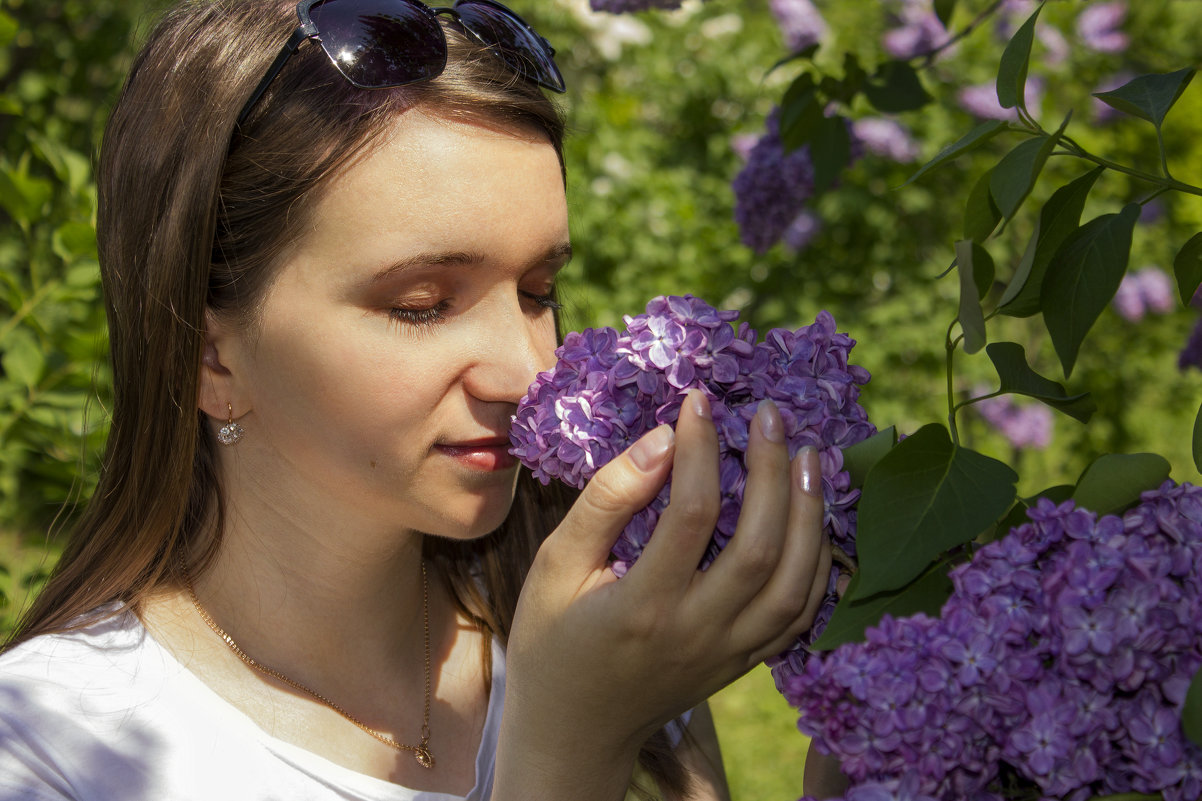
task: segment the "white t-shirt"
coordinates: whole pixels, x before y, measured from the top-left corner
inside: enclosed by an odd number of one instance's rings
[[[503,648],[493,641],[493,676],[483,733],[476,761],[476,785],[466,797],[412,790],[350,770],[270,735],[196,677],[151,637],[136,615],[128,610],[75,632],[38,636],[0,656],[0,801],[263,801],[269,799],[283,801],[485,801],[491,792],[505,681]]]

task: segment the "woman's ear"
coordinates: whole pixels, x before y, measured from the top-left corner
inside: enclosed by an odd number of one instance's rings
[[[238,418],[250,411],[249,402],[239,380],[238,357],[243,343],[232,327],[222,321],[209,309],[205,316],[205,341],[201,364],[198,408],[213,418],[224,421],[231,417]]]

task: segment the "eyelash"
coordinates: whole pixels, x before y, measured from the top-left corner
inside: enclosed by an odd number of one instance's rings
[[[443,300],[431,307],[420,309],[411,309],[396,307],[389,309],[390,320],[417,327],[426,327],[436,325],[445,319],[445,313],[449,306],[449,301]],[[533,301],[541,308],[557,311],[563,308],[562,304],[555,301],[552,292],[542,295],[526,292],[520,292],[522,296]]]

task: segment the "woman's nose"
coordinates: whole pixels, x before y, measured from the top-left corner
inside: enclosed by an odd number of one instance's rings
[[[516,403],[523,397],[539,371],[548,369],[554,364],[555,331],[551,312],[531,316],[516,301],[505,306],[510,307],[504,315],[497,315],[486,331],[481,333],[480,361],[473,368],[468,376],[469,391],[482,400]]]

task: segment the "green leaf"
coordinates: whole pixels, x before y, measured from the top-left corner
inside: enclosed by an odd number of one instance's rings
[[[814,169],[814,193],[821,193],[830,188],[850,161],[851,153],[850,137],[846,120],[842,116],[836,115],[829,118],[825,117],[818,124],[813,138],[810,143],[812,161]]]
[[[1071,375],[1081,344],[1089,330],[1115,294],[1128,265],[1133,229],[1140,215],[1140,205],[1131,203],[1117,214],[1103,215],[1085,224],[1065,241],[1049,265],[1042,292],[1041,305],[1045,322],[1066,377]]]
[[[895,427],[891,426],[843,450],[843,469],[848,471],[852,488],[862,487],[868,472],[878,461],[896,445],[897,439]]]
[[[1192,454],[1195,467],[1199,472],[1202,472],[1202,407],[1200,407],[1194,423],[1192,435]]]
[[[944,148],[909,178],[902,186],[910,184],[926,173],[959,156],[972,150],[988,141],[1006,127],[1006,122],[998,120],[993,120],[982,123],[960,139]]]
[[[1202,746],[1202,669],[1194,673],[1187,691],[1182,711],[1182,728],[1188,739],[1198,746]]]
[[[20,225],[27,227],[42,217],[44,208],[53,196],[54,187],[50,181],[29,175],[25,170],[7,169],[0,169],[0,206]]]
[[[859,573],[854,575],[825,629],[812,647],[818,650],[830,650],[849,642],[863,641],[866,629],[877,624],[886,613],[898,619],[922,612],[936,617],[954,589],[947,575],[949,566],[944,564],[931,569],[915,581],[900,590],[875,594],[870,598],[863,598],[860,591]]]
[[[1188,306],[1202,281],[1202,232],[1196,234],[1183,246],[1174,259],[1174,273],[1177,281],[1180,297],[1183,305]]]
[[[924,88],[914,67],[908,61],[894,60],[884,63],[863,87],[863,93],[874,108],[883,113],[900,113],[919,109],[928,104],[932,99],[929,93]]]
[[[992,168],[979,178],[970,193],[965,210],[963,229],[963,237],[978,243],[984,242],[993,232],[1001,218],[1001,214],[994,202],[990,188]]]
[[[786,91],[781,103],[779,127],[783,147],[787,151],[792,151],[806,144],[813,138],[816,127],[824,118],[822,104],[818,99],[814,81],[809,73],[798,76]]]
[[[1099,99],[1116,109],[1151,122],[1158,129],[1162,126],[1164,118],[1193,78],[1196,71],[1193,67],[1170,73],[1139,76],[1115,90],[1093,94]]]
[[[1043,165],[1040,156],[1049,137],[1041,136],[1023,141],[1003,157],[997,166],[993,169],[990,182],[990,190],[999,210],[1005,219],[1010,219],[1030,191]]]
[[[41,349],[31,332],[23,328],[18,328],[11,331],[3,342],[3,355],[0,359],[0,363],[7,378],[21,386],[28,388],[36,387],[45,369],[45,358]]]
[[[990,190],[1004,219],[1011,220],[1032,189],[1044,166],[1063,134],[1071,117],[1071,111],[1053,135],[1036,137],[1021,143],[1006,155],[993,170],[990,182]]]
[[[1118,513],[1138,501],[1142,492],[1158,488],[1169,476],[1171,469],[1169,462],[1158,454],[1148,453],[1132,454],[1107,454],[1097,458],[1085,469],[1078,481],[1072,497],[1078,506],[1094,511],[1099,515]]]
[[[950,28],[951,21],[955,8],[957,0],[934,0],[934,10],[938,19],[945,29]]]
[[[999,304],[1000,311],[1010,316],[1019,317],[1031,316],[1040,310],[1040,296],[1048,265],[1065,240],[1079,228],[1080,218],[1088,195],[1104,168],[1098,167],[1055,191],[1041,210],[1038,226],[1028,250],[1032,258],[1025,275],[1021,273],[1024,264],[1020,263],[1019,269]],[[1022,285],[1014,296],[1013,285],[1022,277]]]
[[[976,353],[985,345],[986,337],[985,322],[980,300],[993,280],[994,268],[992,259],[984,248],[971,240],[961,240],[955,243],[956,257],[960,281],[960,302],[958,318],[964,337],[964,349],[968,354]]]
[[[802,60],[811,60],[816,53],[820,48],[820,43],[815,43],[799,51],[790,54],[776,61],[767,71],[765,76],[769,75],[777,69],[795,61]]]
[[[997,94],[1000,105],[1004,108],[1019,107],[1025,109],[1025,87],[1036,22],[1042,8],[1042,3],[1016,32],[1007,45],[1003,53],[999,67],[996,85]]]
[[[1086,424],[1096,409],[1096,405],[1087,392],[1069,396],[1062,385],[1035,372],[1029,365],[1023,347],[1014,342],[998,342],[989,344],[986,351],[1000,378],[1000,392],[1021,394],[1036,399]]]
[[[945,427],[931,423],[900,442],[875,465],[868,475],[859,504],[857,543],[862,597],[900,588],[919,576],[936,557],[953,547],[970,541],[997,521],[1015,499],[1017,474],[1006,464],[952,443]]]
[[[91,224],[77,221],[62,223],[54,232],[52,242],[52,248],[56,254],[65,261],[69,262],[81,257],[97,259],[97,249],[95,229]]]
[[[1041,221],[1037,218],[1030,238],[1017,266],[998,303],[998,310],[1006,314],[1006,307],[1015,300],[1029,283],[1037,251],[1041,228]]]

